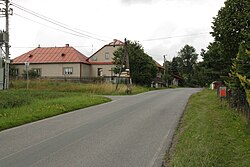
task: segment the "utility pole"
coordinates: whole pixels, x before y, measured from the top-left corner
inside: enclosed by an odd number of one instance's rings
[[[9,9],[10,4],[9,0],[1,0],[5,2],[5,8],[2,8],[1,11],[0,15],[5,17],[6,18],[5,22],[6,20],[6,27],[5,27],[6,29],[4,33],[5,37],[4,39],[5,49],[5,74],[4,85],[4,89],[9,89],[9,66],[10,62],[9,51],[9,46],[10,48],[9,43],[9,15],[12,15],[13,13],[13,11],[10,7]]]
[[[166,63],[165,65],[166,61],[166,55],[163,55],[164,59],[164,64],[163,62],[164,70],[164,77],[166,73]]]
[[[163,55],[164,59],[164,64],[163,62],[164,68],[164,79],[166,83],[167,88],[168,86],[168,78],[166,76],[166,56],[168,55]]]
[[[6,31],[7,39],[5,43],[6,61],[5,59],[5,89],[9,89],[9,66],[10,62],[9,51],[9,11],[10,13],[9,6],[9,0],[5,0],[6,9],[5,9],[6,25]]]
[[[125,53],[125,62],[126,60],[125,68],[128,75],[127,88],[127,93],[131,93],[132,91],[132,83],[130,70],[129,59],[127,48],[127,41],[125,37],[125,49],[124,47]]]
[[[119,74],[117,80],[116,87],[116,91],[118,89],[118,85],[119,85],[120,78],[122,71],[125,60],[125,56],[126,58],[125,54],[122,58],[121,63],[119,69]],[[124,46],[124,50],[125,48],[126,43]]]
[[[27,79],[26,87],[27,91],[29,88],[29,71],[28,70],[30,62],[29,64],[29,62],[25,62],[26,74],[26,81]]]
[[[116,86],[116,91],[118,88],[118,86],[120,78],[122,71],[124,63],[125,65],[125,72],[127,72],[128,79],[127,82],[127,88],[126,92],[129,93],[133,92],[132,91],[132,83],[130,69],[129,62],[129,58],[127,48],[127,41],[125,37],[124,48],[124,56],[122,57],[121,66],[120,64],[119,74]]]

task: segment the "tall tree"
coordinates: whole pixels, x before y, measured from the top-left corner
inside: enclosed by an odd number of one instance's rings
[[[248,0],[227,0],[225,3],[225,7],[221,8],[218,13],[218,14],[214,19],[212,28],[213,32],[211,33],[214,38],[216,43],[219,47],[221,53],[220,57],[225,65],[224,69],[228,73],[230,70],[232,62],[232,59],[236,57],[240,43],[246,40],[246,38],[245,34],[250,32],[250,1]]]
[[[198,55],[196,52],[195,48],[193,46],[185,45],[180,51],[179,53],[178,51],[178,56],[182,59],[184,67],[183,65],[184,74],[185,73],[189,73],[193,71],[193,66],[197,63]]]
[[[129,56],[130,72],[132,79],[133,83],[141,85],[150,85],[152,80],[156,77],[157,73],[157,67],[154,61],[150,56],[145,53],[143,48],[142,45],[137,42],[127,41],[127,52]],[[117,72],[120,70],[118,70],[122,62],[122,60],[124,56],[124,49],[125,48],[121,47],[114,54],[114,62],[117,66],[115,71]]]
[[[204,71],[205,75],[207,78],[207,82],[210,82],[219,80],[223,80],[225,79],[221,76],[227,76],[228,74],[228,65],[229,64],[225,63],[222,53],[220,45],[218,42],[212,42],[208,47],[208,51],[204,51],[201,53],[202,59],[203,57],[203,62],[202,66],[204,67]]]
[[[178,52],[178,56],[182,61],[182,75],[185,80],[186,84],[190,86],[191,84],[192,86],[192,77],[194,74],[194,68],[197,62],[198,56],[198,54],[196,52],[194,47],[192,46],[186,45]]]
[[[183,63],[180,57],[173,57],[170,68],[170,73],[173,75],[180,76],[181,78],[183,66]]]

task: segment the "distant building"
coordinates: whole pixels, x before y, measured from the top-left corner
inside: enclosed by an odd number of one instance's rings
[[[180,86],[180,82],[184,79],[182,77],[174,74],[172,74],[173,79],[174,78],[172,82],[172,85],[176,86]]]
[[[109,43],[110,44],[105,45],[88,58],[86,56],[67,44],[63,47],[38,47],[32,50],[17,57],[12,61],[12,65],[14,65],[16,71],[14,72],[18,77],[22,77],[22,75],[26,69],[25,64],[27,61],[29,64],[28,70],[32,70],[36,71],[38,75],[42,78],[53,79],[61,79],[74,80],[89,81],[93,79],[99,77],[107,81],[111,81],[113,79],[117,76],[113,70],[117,65],[113,64],[114,52],[119,48],[124,46],[123,42],[115,39],[114,41]],[[164,71],[164,69],[159,63],[155,62],[157,66],[158,70],[157,77],[153,80],[154,84],[163,84],[162,78]]]
[[[155,63],[157,67],[157,74],[156,78],[153,79],[151,85],[151,87],[159,88],[161,87],[165,87],[166,85],[164,78],[164,74],[165,68],[155,61]]]

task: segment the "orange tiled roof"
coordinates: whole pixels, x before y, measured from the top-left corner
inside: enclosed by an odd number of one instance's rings
[[[64,47],[39,47],[32,50],[18,57],[17,57],[13,60],[13,64],[23,64],[24,62],[37,63],[80,63],[91,64],[87,61],[87,57],[72,47],[71,47],[67,45]]]

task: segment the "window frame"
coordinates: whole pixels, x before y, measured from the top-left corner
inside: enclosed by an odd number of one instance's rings
[[[73,75],[73,67],[63,67],[63,75]]]
[[[110,59],[110,55],[109,52],[105,52],[105,59],[108,60]]]
[[[37,73],[40,78],[42,74],[42,69],[40,68],[32,68],[33,71],[37,71],[35,72]]]

